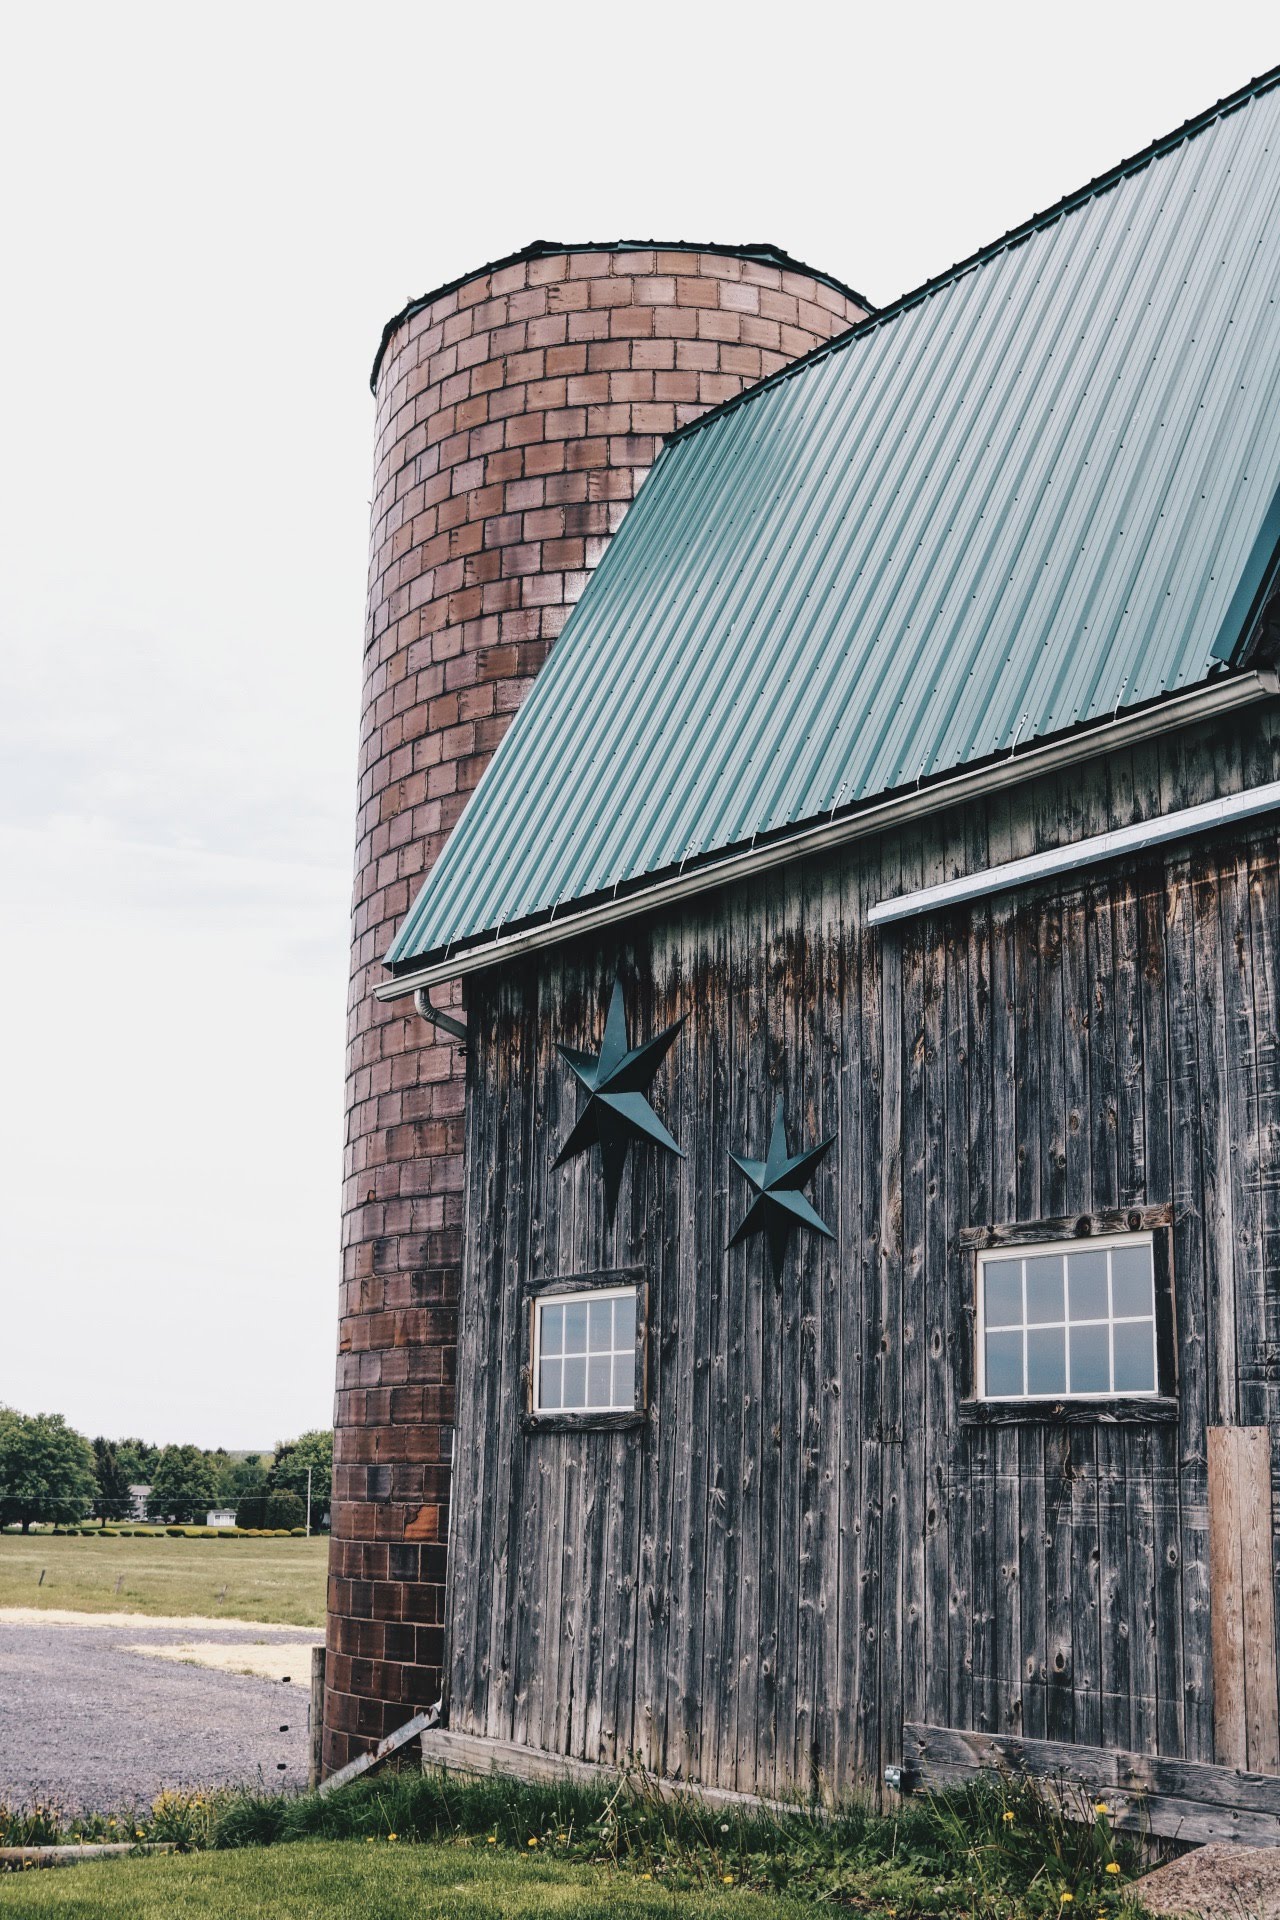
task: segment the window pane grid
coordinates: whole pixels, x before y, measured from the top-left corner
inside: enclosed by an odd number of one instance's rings
[[[635,1400],[637,1294],[635,1288],[619,1291],[584,1292],[539,1298],[535,1311],[535,1412],[587,1413],[633,1411]]]
[[[1106,1245],[1073,1243],[1069,1248],[1037,1247],[1026,1252],[980,1256],[980,1357],[983,1397],[1003,1399],[1051,1397],[1097,1398],[1157,1392],[1153,1243],[1149,1236]]]

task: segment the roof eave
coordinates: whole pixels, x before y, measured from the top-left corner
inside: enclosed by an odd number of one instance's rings
[[[870,836],[1035,777],[1276,696],[1280,691],[1280,673],[1261,666],[1228,674],[1109,720],[1051,737],[1038,744],[830,818],[757,845],[732,849],[697,866],[660,876],[623,894],[602,898],[567,913],[551,912],[511,933],[482,936],[465,947],[402,963],[399,971],[372,989],[377,1000],[389,1001],[631,919],[740,880]]]

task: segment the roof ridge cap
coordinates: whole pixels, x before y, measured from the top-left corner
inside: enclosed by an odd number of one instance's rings
[[[899,317],[938,291],[1007,252],[1145,168],[1153,160],[1201,134],[1222,118],[1280,85],[1279,64],[1266,71],[1076,189],[886,305],[869,313],[867,317],[667,435],[666,445],[690,437],[759,396]]]

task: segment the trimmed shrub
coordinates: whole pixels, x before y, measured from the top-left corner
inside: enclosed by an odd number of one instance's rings
[[[181,1538],[186,1537],[186,1529],[179,1525],[169,1525],[164,1530],[165,1534],[171,1537]]]
[[[296,1526],[289,1530],[292,1537],[306,1537],[306,1529],[302,1526]]]

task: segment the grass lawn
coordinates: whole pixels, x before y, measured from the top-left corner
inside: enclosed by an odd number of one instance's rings
[[[385,1842],[313,1841],[271,1847],[165,1857],[123,1858],[80,1866],[0,1876],[0,1914],[15,1917],[54,1915],[70,1920],[237,1920],[259,1915],[278,1920],[514,1920],[611,1920],[612,1915],[638,1920],[757,1920],[813,1920],[814,1905],[734,1887],[673,1893],[626,1872],[520,1856],[504,1850],[467,1850],[455,1845],[399,1846]]]
[[[323,1628],[328,1539],[223,1539],[54,1537],[5,1534],[0,1535],[0,1606],[237,1619]]]

